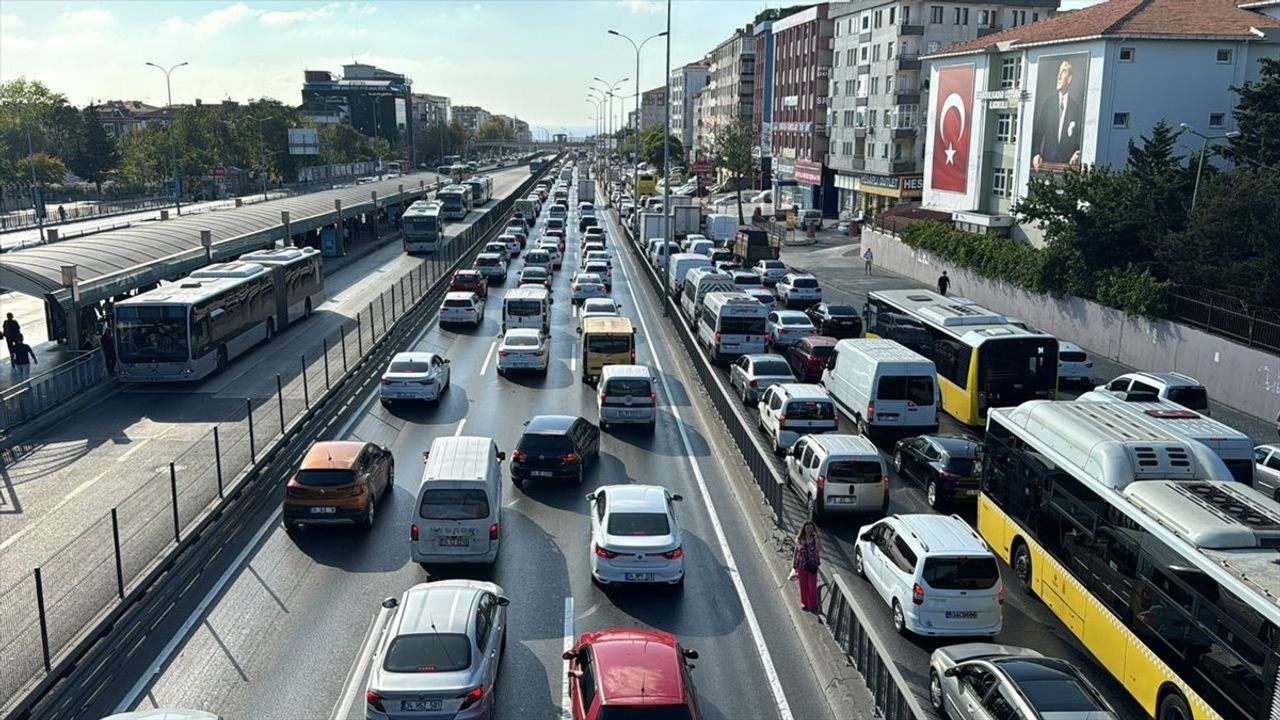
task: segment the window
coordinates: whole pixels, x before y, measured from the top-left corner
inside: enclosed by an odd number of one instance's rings
[[[869,29],[870,15],[868,14],[864,14],[861,19],[861,29],[865,31]]]
[[[1230,49],[1225,49],[1221,48],[1216,50],[1216,62],[1222,64],[1228,64],[1232,62],[1233,56],[1233,51]]]
[[[994,197],[1006,198],[1009,197],[1009,186],[1011,183],[1011,170],[998,168],[993,169],[992,190]]]
[[[874,27],[879,29],[882,25],[882,10],[876,10],[874,14]]]
[[[866,113],[864,109],[857,109],[855,117],[855,127],[862,128],[866,128]]]
[[[890,7],[889,9],[887,25],[892,25],[895,23],[895,19],[896,7]]]
[[[877,110],[872,108],[869,112],[869,125],[873,127],[877,125]]]
[[[1039,18],[1039,16],[1038,12],[1033,12],[1032,15],[1032,21],[1033,23],[1038,22]]]
[[[850,110],[845,110],[843,114],[844,122],[843,121],[844,126],[849,127],[853,127],[854,123],[855,113]]]
[[[1129,128],[1129,120],[1130,114],[1127,112],[1116,112],[1113,116],[1113,127],[1122,128]]]
[[[962,9],[961,18],[961,25],[967,26],[969,23],[969,8],[966,7]]]
[[[909,574],[914,574],[917,561],[917,556],[908,544],[899,536],[895,536],[893,545],[889,553],[890,560],[903,572]]]
[[[868,46],[863,45],[860,50],[860,60],[865,63],[868,59]]]
[[[1017,58],[1006,58],[1001,61],[1001,88],[1008,89],[1017,87],[1020,76],[1020,60]]]
[[[882,148],[881,159],[887,159],[889,154],[889,144],[887,143],[882,144]]]
[[[935,40],[927,41],[926,49],[927,47],[927,53],[930,54],[934,53],[938,51],[940,47],[940,42]]]
[[[578,659],[578,669],[581,674],[578,679],[579,697],[584,715],[592,705],[596,692],[596,683],[593,658],[590,648],[583,648]]]
[[[842,155],[849,156],[853,155],[853,142],[842,142]]]
[[[893,76],[888,74],[885,78],[885,90],[886,94],[891,94],[893,91]]]
[[[872,77],[870,80],[870,95],[879,95],[879,77]]]
[[[902,24],[906,25],[910,23],[910,12],[911,8],[908,6],[904,6],[902,9]]]
[[[872,62],[878,62],[881,57],[880,50],[881,52],[881,45],[877,44],[872,47]]]
[[[979,10],[978,17],[978,26],[983,27],[990,25],[990,11],[986,10]]]
[[[930,22],[934,24],[943,24],[943,16],[944,8],[941,6],[930,6],[931,18]]]
[[[840,68],[840,60],[841,56],[840,53],[834,53],[833,60],[833,67]]]
[[[1118,58],[1120,62],[1133,62],[1135,51],[1135,47],[1121,47],[1119,50],[1119,56]]]
[[[1215,128],[1220,128],[1224,126],[1225,117],[1223,113],[1211,113],[1209,117],[1209,126]]]
[[[848,48],[846,51],[846,65],[851,66],[855,64],[855,48]]]
[[[1011,10],[1011,27],[1015,27],[1021,25],[1026,24],[1026,10]]]
[[[860,91],[857,84],[857,81],[853,79],[845,80],[845,94],[852,96],[857,95]]]
[[[892,120],[890,111],[886,109],[883,115],[883,125],[887,128],[891,127]]]
[[[954,18],[953,25],[961,25],[961,8],[957,6],[954,10]]]
[[[997,115],[996,126],[996,140],[1000,142],[1010,142],[1012,138],[1013,115],[1009,113],[1001,113]]]
[[[894,58],[894,52],[895,42],[887,42],[887,48],[886,59],[890,59],[890,60]]]

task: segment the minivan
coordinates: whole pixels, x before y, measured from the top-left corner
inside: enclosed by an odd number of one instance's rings
[[[657,405],[656,381],[649,367],[641,365],[608,365],[602,369],[598,386],[598,402],[599,424],[602,431],[614,425],[629,424],[644,424],[649,432],[653,432],[656,425]]]
[[[768,387],[758,403],[758,426],[769,437],[775,454],[782,455],[792,447],[802,436],[837,431],[839,426],[839,415],[834,403],[822,387],[813,384],[793,383],[781,383]]]
[[[746,354],[764,353],[766,349],[766,337],[765,324],[769,309],[753,298],[741,292],[716,291],[706,294],[697,320],[697,341],[707,349],[713,362]]]
[[[581,336],[580,353],[581,375],[582,381],[590,384],[598,380],[603,369],[611,364],[626,365],[635,363],[635,330],[630,320],[622,317],[591,317],[584,320],[578,330]]]
[[[493,563],[498,555],[501,528],[502,490],[501,464],[506,458],[492,438],[468,436],[437,437],[424,455],[424,470],[416,497],[414,519],[410,529],[412,560],[423,565],[458,563]]]
[[[682,290],[688,274],[692,270],[699,267],[711,267],[711,261],[706,255],[694,253],[677,253],[670,256],[668,264],[668,288],[671,296],[678,298]]]
[[[735,289],[730,275],[719,271],[708,265],[707,267],[696,267],[689,271],[685,278],[680,304],[685,316],[696,326],[698,315],[705,297],[709,292],[722,291],[731,291]]]
[[[889,500],[889,476],[878,450],[871,441],[858,435],[829,433],[802,436],[793,446],[785,461],[788,485],[806,501],[810,516],[816,523],[832,513],[873,513],[881,517],[887,512]]]
[[[503,298],[502,329],[503,333],[512,328],[531,328],[540,329],[544,332],[550,332],[550,306],[553,302],[550,291],[546,287],[537,285],[525,285],[507,293]]]
[[[939,392],[936,381],[936,368],[932,361],[892,340],[878,339],[844,339],[837,342],[823,372],[821,383],[845,412],[852,418],[860,433],[875,440],[901,436],[934,433],[938,427]]]

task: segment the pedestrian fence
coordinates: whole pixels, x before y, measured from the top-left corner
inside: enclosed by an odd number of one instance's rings
[[[90,205],[77,205],[70,208],[64,208],[65,221],[56,209],[56,205],[51,205],[53,201],[45,200],[46,214],[43,223],[46,227],[63,222],[69,222],[104,216],[162,208],[172,205],[174,201],[170,198],[149,198],[130,200],[100,201]],[[4,232],[35,227],[39,224],[34,210],[19,210],[0,215],[0,232]]]
[[[175,549],[199,518],[248,476],[249,472],[317,401],[375,351],[376,343],[441,283],[455,264],[475,248],[514,206],[514,196],[494,204],[482,218],[449,240],[434,254],[398,277],[352,319],[347,319],[298,356],[292,371],[265,378],[242,403],[234,403],[212,427],[170,462],[147,467],[126,464],[113,471],[113,481],[132,490],[28,573],[6,572],[5,579],[18,578],[0,593],[0,708],[5,707],[62,660],[62,656],[124,598],[145,575]],[[2,408],[7,414],[28,407],[46,408],[104,377],[102,354],[96,350],[66,364],[68,368],[36,378],[41,383],[15,391],[28,394],[29,401],[12,400],[6,391]]]
[[[0,432],[41,416],[48,411],[102,381],[106,376],[105,363],[99,348],[80,354],[68,361],[56,366],[49,371],[22,381],[0,392]]]
[[[1242,343],[1252,347],[1257,347],[1269,352],[1280,354],[1280,313],[1273,309],[1261,309],[1250,306],[1240,299],[1206,289],[1190,287],[1180,287],[1170,293],[1170,318],[1175,320]]]

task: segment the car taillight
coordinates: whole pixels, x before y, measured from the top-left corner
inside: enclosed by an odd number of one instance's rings
[[[826,480],[825,475],[818,475],[815,481],[817,497],[821,499],[824,493],[825,485]]]
[[[758,384],[756,380],[750,380],[747,385],[751,388],[757,388]]]
[[[657,401],[657,397],[656,392],[652,392],[654,393],[651,393],[651,401],[656,407]]]
[[[873,422],[874,417],[875,413],[875,409],[874,404],[868,404],[865,418],[864,422],[869,425]]]
[[[411,540],[416,542],[419,538],[420,532],[419,526],[415,523],[411,525],[410,532]]]
[[[497,540],[499,536],[500,532],[500,524],[495,522],[489,526],[489,536],[490,540]]]
[[[912,603],[918,605],[922,605],[924,601],[924,589],[920,584],[916,583],[913,587],[912,594]]]
[[[389,385],[391,381],[387,379],[384,378],[380,380],[380,384],[383,385]]]
[[[940,470],[939,473],[940,477],[947,479],[956,479],[962,476],[961,475],[945,470]]]
[[[596,556],[603,559],[612,559],[618,557],[619,553],[612,552],[596,544],[594,552]]]
[[[881,477],[883,490],[887,494],[889,492],[890,478],[889,474],[885,474]]]
[[[606,393],[602,391],[601,391],[598,396],[600,402],[602,402],[606,401]]]
[[[781,414],[783,415],[779,415],[778,420],[779,427],[780,429],[784,428],[787,418],[785,414]]]
[[[484,687],[480,686],[469,691],[464,695],[458,711],[464,710],[480,702],[484,694]]]
[[[808,356],[806,359],[806,364],[810,367],[815,367],[821,365],[821,359],[816,356]]]
[[[636,359],[636,353],[634,349],[634,348],[630,351],[630,356],[631,364],[634,364]]]
[[[1002,584],[998,591],[997,600],[998,598],[998,604],[1003,605],[1005,597],[1005,589]]]
[[[563,457],[563,462],[571,462],[576,460],[578,456],[573,452],[568,452]]]
[[[667,559],[677,559],[683,557],[683,547],[678,547],[668,552],[662,553],[663,557]]]
[[[381,696],[377,693],[369,689],[366,693],[366,703],[372,708],[380,712],[385,712]]]
[[[435,381],[431,379],[427,379],[429,380],[425,380],[419,381],[421,385],[427,386],[434,385]]]
[[[518,449],[513,451],[512,456],[512,461],[524,461],[527,457],[527,453],[524,451]]]
[[[720,332],[716,332],[714,336],[716,344],[717,342],[718,344],[721,340],[722,335]]]

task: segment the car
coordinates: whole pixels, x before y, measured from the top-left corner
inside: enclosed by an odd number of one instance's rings
[[[578,229],[580,233],[591,227],[595,227],[599,225],[599,220],[593,215],[585,215],[579,218]]]
[[[822,298],[822,292],[817,278],[807,273],[787,273],[778,282],[775,287],[776,294],[785,307],[789,307],[794,304],[810,305],[820,302]]]
[[[810,518],[819,523],[833,514],[870,514],[882,518],[887,512],[889,501],[889,476],[877,447],[867,437],[850,434],[828,433],[805,435],[798,440],[784,461],[787,483],[804,501]]]
[[[837,432],[839,428],[839,415],[834,402],[822,387],[815,384],[793,383],[777,383],[765,390],[757,404],[757,427],[769,438],[774,454],[781,455],[790,450],[801,436],[828,432]]]
[[[771,310],[777,306],[777,299],[771,290],[763,287],[748,287],[740,290],[745,294],[755,299]]]
[[[738,391],[739,396],[744,404],[751,405],[757,402],[761,394],[774,384],[798,382],[787,362],[781,355],[768,353],[742,355],[730,365],[729,376],[730,386]]]
[[[763,284],[767,287],[775,286],[788,272],[786,265],[781,260],[771,259],[764,259],[759,261],[752,267],[752,271],[756,273],[761,279]]]
[[[788,347],[803,337],[815,335],[817,331],[812,322],[803,312],[790,310],[774,310],[767,315],[765,325],[765,333],[769,344],[772,348],[779,349]]]
[[[735,194],[728,194],[720,197],[714,200],[712,204],[718,207],[725,207],[737,204],[738,200],[738,196]]]
[[[554,237],[545,237],[538,242],[537,248],[547,251],[551,255],[554,270],[562,267],[563,261],[563,253],[560,245]]]
[[[606,245],[606,234],[604,228],[598,225],[586,228],[582,235],[582,240],[584,244],[593,240],[597,240]]]
[[[549,275],[553,275],[554,263],[553,257],[547,250],[539,248],[534,248],[525,254],[523,261],[523,268],[539,267],[544,268]]]
[[[685,579],[683,536],[673,505],[683,499],[663,487],[654,485],[605,485],[587,495],[591,527],[590,570],[593,581],[602,586],[633,583],[660,584],[682,587]]]
[[[823,215],[821,210],[813,209],[804,209],[797,212],[796,222],[798,227],[803,228],[814,227],[821,230],[824,227],[823,222]]]
[[[929,668],[929,695],[931,704],[940,717],[961,718],[1050,718],[1057,720],[1115,720],[1118,716],[1106,701],[1073,664],[1059,659],[1047,658],[1035,650],[988,643],[965,643],[939,648],[931,653]]]
[[[754,272],[745,270],[735,269],[730,272],[732,281],[736,290],[742,290],[749,287],[764,287],[761,276]],[[722,270],[726,268],[721,267]]]
[[[587,469],[598,457],[600,444],[600,433],[597,427],[581,417],[562,415],[539,415],[525,422],[523,432],[512,453],[509,472],[516,488],[523,488],[525,481],[530,478],[561,480],[574,480],[581,486]]]
[[[498,584],[473,580],[455,579],[416,584],[399,597],[382,601],[382,608],[393,611],[371,658],[366,690],[365,717],[370,720],[387,720],[410,717],[446,717],[456,720],[479,720],[493,717],[496,700],[495,685],[505,655],[508,599]]]
[[[508,259],[517,257],[524,246],[524,244],[517,235],[505,233],[499,236],[498,241],[505,244]]]
[[[293,532],[310,525],[355,524],[367,530],[374,525],[376,500],[394,489],[394,456],[388,448],[372,443],[356,441],[317,441],[310,447],[299,468],[287,482],[282,511],[283,523],[287,531]]]
[[[1273,443],[1256,446],[1254,450],[1255,472],[1255,486],[1257,490],[1280,501],[1280,444]]]
[[[552,277],[549,271],[544,267],[535,265],[523,267],[518,276],[518,286],[533,285],[541,285],[550,289],[552,286]]]
[[[1094,363],[1090,360],[1086,351],[1073,343],[1059,340],[1058,367],[1059,384],[1076,383],[1087,385],[1092,385],[1092,371]]]
[[[612,273],[610,264],[606,261],[596,259],[587,261],[583,267],[583,272],[598,275],[604,284],[607,291],[611,291],[612,287]]]
[[[848,305],[832,304],[824,302],[820,302],[804,310],[821,335],[843,339],[861,337],[863,330],[863,320],[855,307]]]
[[[473,292],[482,297],[487,298],[488,286],[486,278],[479,271],[472,269],[463,269],[455,272],[450,281],[449,290],[461,292]]]
[[[1208,393],[1204,386],[1192,377],[1177,372],[1131,372],[1119,376],[1104,385],[1097,386],[1094,390],[1110,392],[1147,393],[1153,394],[1159,399],[1176,403],[1207,416],[1211,415]]]
[[[766,189],[750,198],[750,203],[765,203],[767,204],[772,203],[772,190]]]
[[[580,322],[586,318],[591,317],[616,317],[620,316],[620,308],[612,298],[604,297],[599,298],[588,298],[583,301],[578,317]]]
[[[508,267],[508,263],[500,253],[481,253],[476,258],[473,264],[473,268],[478,271],[492,284],[500,284],[505,282]]]
[[[497,361],[496,368],[498,375],[503,376],[513,370],[532,370],[545,375],[548,369],[550,356],[549,337],[537,328],[513,328],[507,330],[503,336],[497,350]]]
[[[932,434],[900,439],[895,443],[893,458],[894,469],[902,478],[912,481],[924,489],[927,502],[931,508],[942,510],[957,501],[974,502],[978,496],[979,480],[978,464],[981,458],[983,446],[979,440],[961,435]]]
[[[588,262],[595,261],[600,261],[606,263],[611,269],[612,263],[612,259],[610,254],[605,250],[592,246],[593,247],[583,249],[580,265],[585,266]]]
[[[799,382],[806,383],[816,383],[820,381],[827,362],[831,356],[838,339],[829,336],[813,335],[808,337],[802,338],[786,349],[786,356],[787,360]]]
[[[516,238],[521,250],[526,246],[529,232],[528,227],[523,220],[514,220],[503,230],[503,235],[510,235]]]
[[[478,328],[483,324],[485,309],[485,300],[475,293],[458,291],[447,293],[440,307],[438,320],[441,325],[458,324],[470,324]]]
[[[450,361],[439,354],[428,352],[401,352],[395,354],[380,379],[379,394],[381,402],[385,406],[396,400],[438,401],[442,395],[448,388],[451,380]]]
[[[604,244],[596,240],[590,240],[583,244],[581,251],[584,262],[591,252],[602,252],[608,255],[607,251]]]
[[[509,263],[512,256],[509,246],[506,241],[501,239],[486,243],[482,252],[499,254]]]
[[[580,272],[573,279],[571,285],[571,299],[574,304],[579,304],[588,298],[605,296],[608,292],[603,278],[599,275],[594,273]]]
[[[933,514],[896,514],[860,528],[856,536],[854,556],[854,572],[866,579],[890,608],[892,625],[897,633],[936,637],[963,637],[994,636],[1001,631],[1004,590],[995,556],[977,532],[959,517]]]
[[[693,661],[700,657],[696,651],[684,648],[673,634],[662,631],[637,628],[619,628],[582,633],[562,656],[568,663],[568,689],[572,720],[605,720],[609,718],[668,718],[672,720],[702,720],[696,691],[692,679]]]
[[[692,233],[685,236],[684,240],[680,242],[681,252],[700,252],[700,251],[690,249],[697,243],[708,241],[708,238],[704,235],[696,233]]]

